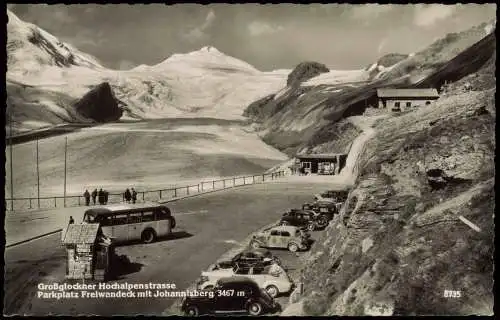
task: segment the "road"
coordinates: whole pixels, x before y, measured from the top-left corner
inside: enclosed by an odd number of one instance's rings
[[[176,216],[177,222],[174,238],[147,245],[141,244],[130,244],[116,248],[117,253],[127,256],[136,269],[115,282],[142,283],[175,283],[178,289],[186,289],[200,274],[201,270],[207,267],[226,251],[233,249],[252,232],[277,220],[285,209],[300,206],[303,202],[311,200],[313,194],[329,188],[332,184],[313,182],[297,182],[282,180],[267,184],[251,185],[200,196],[168,204]],[[4,314],[46,315],[50,313],[61,315],[93,314],[105,316],[121,314],[127,315],[144,314],[159,315],[174,302],[175,298],[121,299],[37,299],[37,284],[46,283],[63,282],[65,270],[65,252],[60,243],[60,233],[7,249],[5,253],[6,272],[4,286],[5,293]]]

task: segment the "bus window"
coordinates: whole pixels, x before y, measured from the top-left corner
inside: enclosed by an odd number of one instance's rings
[[[90,223],[94,223],[94,216],[93,216],[89,214],[85,214],[85,216],[83,220],[85,222]]]
[[[114,225],[118,225],[127,224],[127,214],[118,214],[113,217],[113,221],[112,224]]]
[[[153,221],[155,220],[154,215],[155,214],[151,211],[145,211],[147,212],[143,212],[142,221],[144,222]]]
[[[100,222],[101,226],[110,226],[112,224],[112,220],[111,217],[103,216],[102,215]]]
[[[131,213],[129,214],[129,218],[128,223],[138,223],[142,222],[142,214],[141,212],[137,212],[135,213]]]
[[[155,216],[157,220],[162,220],[166,219],[170,217],[170,211],[167,209],[165,208],[155,209]]]

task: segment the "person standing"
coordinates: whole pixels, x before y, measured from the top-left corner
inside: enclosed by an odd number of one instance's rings
[[[132,203],[135,204],[137,199],[137,193],[134,188],[131,188],[132,192],[131,197],[132,195]]]
[[[70,224],[74,224],[74,220],[72,216],[70,216],[69,223]]]
[[[104,203],[104,193],[102,189],[103,188],[101,188],[98,193],[98,201],[100,205],[103,205]]]
[[[108,191],[104,190],[104,204],[107,204],[108,203],[108,199],[109,193]]]
[[[89,206],[90,202],[90,194],[87,189],[86,191],[85,189],[85,191],[83,195],[85,199],[85,205],[88,206]]]
[[[97,204],[96,203],[96,199],[97,195],[97,192],[98,194],[97,189],[94,189],[91,195],[92,197],[93,205]]]
[[[128,203],[130,203],[132,196],[130,190],[128,188],[125,190],[124,197],[125,201]]]

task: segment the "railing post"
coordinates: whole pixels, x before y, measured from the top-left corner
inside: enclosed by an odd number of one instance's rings
[[[265,180],[265,174],[263,174],[262,177],[262,182],[266,181]]]
[[[215,190],[215,180],[213,180],[212,183],[213,186],[213,190]]]
[[[78,206],[82,205],[81,204],[80,200],[80,196],[78,196]]]
[[[198,194],[200,191],[200,184],[197,185],[198,190]]]
[[[186,187],[187,191],[187,195],[189,195],[189,186]]]
[[[142,199],[144,203],[145,200],[145,192],[142,192]]]
[[[253,184],[255,184],[255,176],[252,176],[253,180]]]
[[[243,178],[243,185],[247,184],[246,183],[246,180],[244,176]]]
[[[31,198],[29,198],[29,208],[32,209]]]
[[[54,203],[55,207],[54,205],[55,209],[57,206],[56,199],[58,198],[54,197]]]
[[[223,188],[224,190],[226,186],[225,183],[225,179],[223,179]]]
[[[176,192],[177,188],[174,188],[174,198],[177,197],[177,190]]]
[[[201,182],[201,191],[203,191],[204,183],[205,182]],[[198,191],[199,193],[199,189],[198,187]]]
[[[235,185],[235,177],[233,177],[233,188]]]
[[[162,190],[160,190],[159,193],[159,199],[162,199]]]

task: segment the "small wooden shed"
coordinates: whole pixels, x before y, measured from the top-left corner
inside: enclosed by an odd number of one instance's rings
[[[111,268],[111,263],[114,253],[113,246],[111,240],[103,235],[99,224],[69,224],[65,231],[63,238],[63,244],[66,248],[67,254],[66,279],[83,279],[104,281]]]

